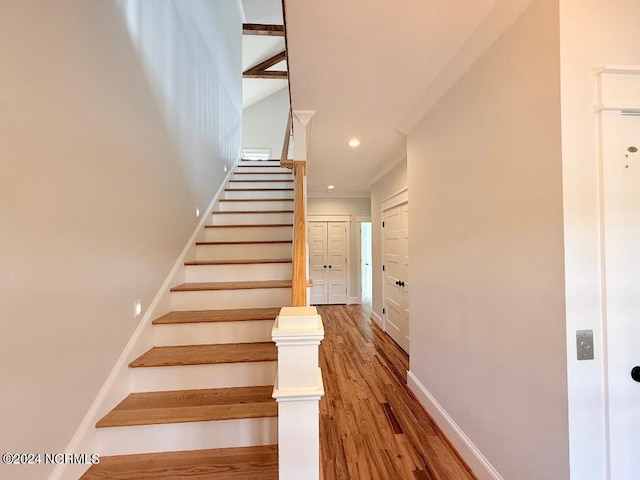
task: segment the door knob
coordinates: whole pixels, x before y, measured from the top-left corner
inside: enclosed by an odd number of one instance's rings
[[[405,285],[406,284],[402,281],[399,282],[400,286],[404,287]]]
[[[332,265],[327,266],[331,269],[332,267]]]
[[[401,284],[399,283],[401,282],[397,281],[394,283],[398,286]]]
[[[631,372],[631,376],[634,381],[639,382],[640,382],[640,366],[636,366],[632,368]]]
[[[325,270],[327,267],[327,265],[324,265]]]

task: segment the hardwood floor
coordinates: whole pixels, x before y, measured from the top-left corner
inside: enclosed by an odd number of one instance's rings
[[[325,325],[325,336],[320,349],[320,358],[326,393],[320,404],[321,461],[324,480],[471,480],[476,478],[461,460],[406,385],[406,372],[409,366],[407,355],[369,319],[369,311],[358,305],[317,307]]]

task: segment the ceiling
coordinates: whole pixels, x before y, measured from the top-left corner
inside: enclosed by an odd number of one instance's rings
[[[521,13],[531,0],[368,0],[286,0],[288,55],[293,110],[315,110],[308,160],[308,187],[311,195],[357,196],[369,194],[371,184],[391,167],[406,157],[405,134]],[[282,0],[237,0],[244,23],[283,24]],[[243,71],[284,50],[283,37],[245,36],[243,40]],[[248,107],[287,86],[287,80],[265,79],[243,79],[243,108]],[[351,148],[346,143],[355,136],[362,142],[358,148]],[[286,70],[286,63],[282,62],[269,70]],[[336,187],[331,193],[325,188],[330,184]]]
[[[404,135],[400,131],[406,131],[473,62],[522,11],[531,0],[286,0],[288,53],[293,109],[316,110],[309,149],[308,182],[310,193],[326,192],[326,185],[335,184],[333,195],[356,195],[368,192],[372,181],[383,171],[406,155]],[[243,0],[248,11],[265,3],[258,0]],[[362,144],[355,149],[346,145],[351,137],[358,137]]]

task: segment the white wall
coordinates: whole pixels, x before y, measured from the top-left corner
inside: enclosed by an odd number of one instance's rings
[[[350,215],[350,228],[349,232],[350,238],[349,252],[350,258],[348,303],[359,303],[360,299],[360,285],[359,281],[360,271],[360,247],[359,230],[360,226],[357,220],[357,215],[368,215],[370,212],[370,198],[362,198],[338,197],[329,196],[325,197],[309,197],[307,200],[307,215]]]
[[[271,151],[271,158],[280,158],[282,150],[288,114],[290,109],[288,88],[284,88],[245,109],[243,119],[243,133],[242,142],[243,148],[269,148]]]
[[[613,2],[598,0],[587,2],[576,0],[560,0],[562,113],[563,169],[567,320],[567,336],[572,480],[599,480],[605,478],[604,445],[603,347],[602,306],[600,276],[598,197],[598,154],[596,116],[593,112],[595,101],[594,68],[607,64],[640,65],[640,32],[637,21],[640,16],[640,3],[635,0],[620,0]],[[575,332],[578,328],[594,330],[595,361],[576,361]]]
[[[205,2],[127,2],[139,17],[141,61],[116,3],[111,0],[5,0],[0,3],[0,125],[0,317],[3,323],[0,338],[0,426],[1,452],[62,452],[79,424],[137,324],[132,315],[134,300],[140,298],[146,309],[197,223],[195,208],[205,209],[225,175],[223,167],[232,164],[239,154],[241,133],[241,23],[233,0]],[[0,466],[0,478],[45,479],[51,466]],[[210,31],[200,38],[195,18],[208,17]],[[211,46],[202,41],[209,35],[218,40]],[[145,71],[154,64],[155,72]]]
[[[567,405],[560,107],[559,13],[557,0],[536,0],[440,101],[407,135],[410,241],[411,372],[418,395],[433,402],[428,406],[482,480],[492,476],[491,467],[483,471],[461,436],[453,435],[453,424],[444,425],[445,413],[505,480],[566,480],[569,476],[569,455]]]
[[[382,310],[384,302],[383,295],[382,258],[382,227],[381,229],[382,215],[380,209],[380,205],[383,200],[407,187],[407,163],[405,158],[371,186],[371,209],[372,231],[372,272],[373,276],[372,281],[372,316],[377,322],[381,322],[382,318]],[[409,225],[410,236],[411,234],[411,225]]]

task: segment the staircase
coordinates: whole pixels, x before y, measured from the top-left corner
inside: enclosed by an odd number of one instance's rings
[[[153,320],[154,347],[130,363],[132,392],[97,423],[102,447],[100,462],[90,468],[81,479],[249,479],[278,479],[277,428],[277,404],[271,396],[276,372],[277,349],[271,339],[271,328],[281,306],[291,305],[293,182],[290,171],[280,167],[278,161],[242,161],[237,168],[205,229],[203,241],[196,243],[196,259],[185,264],[185,283],[171,289],[172,312]]]

